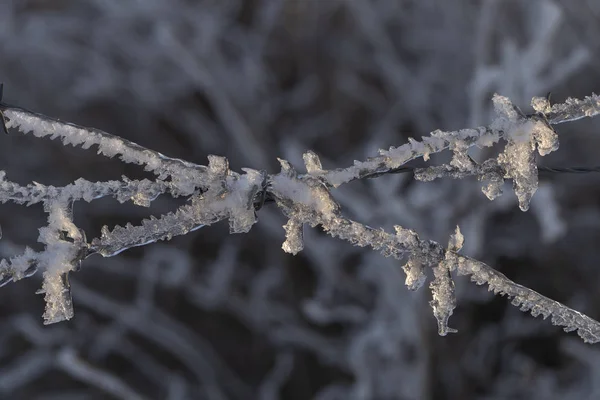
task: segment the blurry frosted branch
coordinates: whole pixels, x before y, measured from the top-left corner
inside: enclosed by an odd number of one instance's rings
[[[427,181],[443,177],[461,178],[474,175],[486,183],[482,190],[491,201],[499,196],[505,179],[511,179],[521,210],[526,211],[538,186],[538,172],[535,152],[542,156],[558,149],[558,137],[551,125],[597,115],[600,110],[600,98],[595,95],[581,100],[568,99],[565,103],[552,106],[546,98],[533,98],[534,113],[526,115],[504,97],[495,95],[493,100],[497,118],[488,126],[449,132],[436,131],[418,141],[411,138],[407,144],[380,151],[380,155],[342,169],[326,170],[315,153],[309,151],[303,155],[306,173],[298,173],[288,161],[280,159],[281,172],[273,174],[246,168],[242,174],[231,171],[225,157],[209,156],[208,167],[168,157],[104,132],[58,121],[18,108],[1,105],[7,127],[40,137],[61,138],[63,143],[86,148],[97,146],[99,154],[109,157],[117,156],[124,162],[138,164],[157,175],[156,181],[133,181],[124,177],[123,181],[89,182],[82,179],[61,188],[33,183],[24,187],[7,181],[2,173],[0,184],[0,201],[27,204],[42,203],[48,216],[48,225],[40,229],[39,241],[46,246],[40,253],[27,249],[24,254],[0,263],[2,284],[31,276],[40,266],[45,276],[41,291],[46,295],[45,323],[52,323],[71,318],[73,314],[68,277],[70,272],[78,270],[82,261],[92,253],[109,257],[133,247],[171,238],[228,219],[231,233],[247,233],[257,221],[257,213],[266,201],[273,201],[289,220],[284,226],[286,238],[282,246],[284,251],[295,254],[303,250],[303,225],[320,226],[329,234],[361,247],[370,247],[388,257],[407,259],[404,268],[408,289],[417,290],[425,283],[425,269],[432,268],[434,280],[429,287],[432,293],[431,305],[441,336],[455,331],[448,322],[456,305],[453,274],[468,275],[478,284],[487,284],[490,290],[513,299],[511,303],[536,316],[551,317],[552,322],[568,331],[575,330],[587,342],[600,342],[600,323],[582,314],[512,281],[486,264],[459,254],[465,240],[458,226],[447,247],[430,240],[421,239],[416,232],[396,225],[394,234],[346,218],[330,190],[350,181],[393,172],[410,161],[420,157],[427,161],[432,154],[451,149],[453,156],[450,164],[420,169],[415,174],[417,179]],[[145,220],[139,226],[103,227],[101,236],[88,242],[84,232],[75,225],[72,216],[72,202],[110,196],[142,206],[148,206],[159,194],[167,192],[174,196],[190,195],[189,202],[174,212]],[[467,154],[471,147],[491,147],[502,140],[506,142],[504,149],[497,157],[478,163]]]
[[[259,391],[259,396],[260,400],[275,400],[279,398],[278,393],[288,378],[292,371],[294,358],[292,354],[286,353],[284,352],[277,357],[275,364],[272,370],[264,380],[261,385]]]
[[[115,376],[94,367],[78,357],[73,348],[66,348],[61,350],[56,358],[56,362],[59,368],[60,368],[75,378],[81,381],[97,387],[102,390],[113,395],[116,398],[132,400],[142,400],[146,398],[139,394],[122,380]]]
[[[82,285],[73,288],[80,302],[101,315],[109,317],[121,324],[129,330],[139,335],[168,353],[181,362],[193,375],[194,380],[201,384],[206,392],[205,398],[224,398],[222,382],[228,382],[226,390],[237,398],[242,399],[249,398],[250,389],[226,364],[212,347],[210,343],[171,316],[156,308],[145,314],[134,307],[128,307],[121,303],[113,300]],[[127,346],[127,341],[122,338],[115,339],[115,346]]]

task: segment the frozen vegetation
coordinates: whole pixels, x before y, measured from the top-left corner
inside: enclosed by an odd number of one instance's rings
[[[31,276],[39,267],[43,272],[43,283],[40,292],[45,294],[46,308],[44,319],[46,324],[68,320],[74,316],[68,274],[80,269],[84,258],[94,254],[110,257],[130,248],[172,238],[227,219],[232,233],[248,233],[258,220],[256,203],[272,198],[288,219],[284,226],[286,235],[282,248],[289,253],[296,254],[304,248],[303,233],[304,225],[319,226],[329,234],[361,247],[368,247],[398,259],[409,258],[405,267],[407,287],[416,291],[424,282],[424,270],[432,267],[434,279],[430,286],[432,297],[431,304],[440,336],[456,330],[447,326],[456,304],[452,272],[468,276],[479,285],[486,284],[493,293],[513,297],[512,304],[536,316],[541,315],[568,331],[575,330],[584,341],[594,343],[600,341],[600,323],[582,314],[512,281],[486,264],[459,254],[464,238],[458,226],[446,248],[431,240],[423,240],[412,230],[396,225],[394,234],[345,218],[330,189],[362,177],[391,171],[418,157],[428,160],[432,154],[451,149],[454,154],[449,164],[421,169],[415,173],[418,180],[428,181],[447,176],[454,178],[476,176],[487,183],[482,192],[492,201],[499,196],[505,179],[511,179],[521,210],[526,211],[538,186],[536,150],[542,157],[559,148],[558,136],[550,124],[592,117],[600,113],[600,97],[593,95],[582,100],[569,99],[563,104],[550,105],[546,98],[533,98],[532,103],[535,114],[525,115],[505,97],[494,95],[496,117],[489,126],[450,132],[436,131],[418,141],[411,139],[408,144],[379,151],[380,155],[346,168],[330,171],[323,169],[318,156],[310,151],[304,154],[306,172],[300,175],[288,161],[280,159],[281,173],[271,174],[248,168],[241,174],[230,170],[226,158],[210,155],[208,166],[197,165],[173,158],[104,132],[73,125],[6,105],[1,107],[6,126],[39,137],[60,138],[64,145],[80,146],[85,149],[94,146],[99,154],[142,166],[157,176],[156,182],[130,180],[103,182],[90,182],[80,179],[64,187],[44,186],[38,182],[23,187],[7,180],[2,170],[0,201],[30,205],[41,202],[48,217],[48,225],[40,229],[39,241],[46,247],[37,253],[29,249],[22,255],[0,261],[0,279],[4,283]],[[167,191],[174,196],[190,195],[189,203],[172,213],[144,220],[139,226],[102,227],[102,236],[86,241],[86,234],[73,223],[72,208],[76,201],[91,201],[106,196],[148,207],[158,194]],[[477,164],[467,153],[471,147],[490,147],[501,140],[507,142],[504,150],[496,157]]]
[[[600,399],[600,348],[599,309],[600,182],[596,174],[573,174],[598,167],[599,125],[598,44],[600,12],[593,0],[552,1],[334,0],[117,1],[27,0],[5,2],[0,13],[0,80],[6,82],[1,109],[8,135],[0,135],[0,311],[0,398],[55,399],[127,399],[304,400],[507,399]]]

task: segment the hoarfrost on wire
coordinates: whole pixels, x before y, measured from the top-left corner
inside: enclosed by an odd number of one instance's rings
[[[223,220],[229,220],[230,233],[247,233],[257,221],[257,214],[266,201],[273,201],[288,219],[284,226],[285,238],[282,247],[285,252],[296,254],[304,249],[303,228],[319,226],[330,235],[381,252],[384,256],[405,259],[406,286],[413,291],[425,285],[427,267],[433,271],[433,280],[429,285],[432,295],[431,305],[440,336],[457,331],[448,324],[456,305],[453,274],[469,275],[476,284],[486,284],[493,293],[512,297],[512,304],[536,316],[551,317],[552,322],[569,331],[575,330],[588,343],[600,342],[600,323],[511,280],[488,265],[459,254],[465,240],[458,226],[445,248],[435,241],[421,239],[413,230],[396,225],[394,234],[345,217],[330,190],[350,181],[390,173],[419,156],[427,162],[432,154],[446,150],[454,152],[450,163],[415,170],[415,178],[425,181],[446,177],[458,179],[473,175],[484,182],[483,193],[492,200],[500,195],[505,179],[511,179],[521,210],[526,211],[538,187],[536,152],[542,157],[558,149],[558,137],[551,125],[597,115],[600,111],[600,100],[595,94],[582,100],[568,99],[565,103],[552,105],[544,98],[532,99],[533,114],[525,115],[505,97],[494,95],[493,100],[497,118],[488,126],[448,132],[437,130],[419,140],[411,139],[404,145],[380,151],[379,155],[345,168],[325,170],[315,152],[308,151],[303,156],[306,173],[298,173],[288,161],[280,159],[281,172],[274,174],[247,168],[240,174],[230,170],[227,158],[209,155],[207,167],[172,158],[134,143],[98,130],[63,122],[1,103],[0,110],[6,126],[39,137],[60,138],[65,145],[80,146],[85,149],[96,146],[99,154],[142,166],[156,175],[156,180],[133,180],[123,177],[121,181],[93,182],[81,179],[63,187],[47,186],[36,182],[23,186],[7,180],[4,171],[0,171],[0,201],[28,205],[41,203],[48,216],[48,224],[39,230],[39,240],[46,248],[39,253],[27,248],[22,255],[0,261],[0,286],[32,275],[39,269],[44,274],[40,292],[45,295],[46,307],[43,320],[48,324],[70,319],[74,315],[70,292],[69,274],[79,270],[84,259],[94,254],[111,257],[127,249],[182,235]],[[100,237],[89,240],[73,219],[72,208],[75,202],[83,200],[89,202],[107,196],[146,207],[163,192],[175,196],[190,196],[190,201],[174,212],[144,220],[139,224],[102,228]],[[505,147],[497,157],[477,162],[468,155],[470,147],[490,147],[505,141]]]
[[[544,156],[558,149],[559,145],[558,136],[543,113],[537,110],[545,110],[547,99],[533,98],[532,104],[538,113],[530,116],[525,115],[504,96],[494,95],[493,100],[496,118],[482,136],[485,140],[476,140],[474,144],[480,147],[489,146],[503,139],[506,143],[504,150],[500,153],[496,159],[489,159],[480,164],[475,163],[467,154],[468,148],[472,146],[473,139],[470,134],[459,135],[458,139],[445,146],[454,150],[454,156],[450,164],[421,169],[414,175],[418,180],[429,181],[443,177],[462,178],[469,176],[476,176],[488,184],[482,188],[483,192],[491,201],[502,194],[502,186],[505,179],[511,179],[521,210],[527,211],[532,198],[538,187],[538,174],[535,151]]]

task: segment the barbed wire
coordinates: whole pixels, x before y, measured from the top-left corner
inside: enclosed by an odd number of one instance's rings
[[[538,166],[538,171],[545,173],[560,173],[575,174],[596,173],[600,173],[600,166],[584,167],[585,166],[563,167],[556,167]],[[371,179],[377,178],[386,175],[390,174],[413,173],[422,167],[403,166],[397,168],[362,176],[362,178]],[[275,199],[271,196],[265,188],[260,194],[254,204],[255,211],[259,211],[265,204],[275,203]]]
[[[584,166],[558,167],[538,166],[538,171],[548,173],[573,173],[577,174],[588,173],[600,172],[600,166],[594,166],[588,167]],[[389,170],[384,172],[371,174],[363,177],[370,179],[378,177],[384,175],[388,174],[409,173],[413,172],[416,170],[420,169],[420,167],[403,166],[398,168]]]

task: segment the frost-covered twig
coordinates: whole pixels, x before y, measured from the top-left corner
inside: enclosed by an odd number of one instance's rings
[[[77,379],[87,383],[113,395],[115,398],[134,400],[143,400],[145,397],[136,392],[133,388],[129,387],[126,382],[119,378],[99,369],[95,368],[91,365],[80,359],[72,348],[65,348],[59,352],[56,358],[56,365],[70,375]]]
[[[448,176],[458,178],[475,175],[489,183],[482,191],[492,200],[501,194],[501,186],[505,179],[511,179],[522,211],[526,211],[538,185],[535,150],[542,156],[558,149],[558,138],[551,125],[597,114],[600,107],[596,95],[580,100],[571,100],[551,107],[547,99],[534,97],[532,103],[535,113],[526,116],[506,98],[496,95],[493,99],[497,116],[489,126],[450,132],[436,131],[419,141],[410,139],[408,144],[380,151],[380,155],[355,164],[345,169],[325,170],[314,152],[304,153],[305,174],[299,174],[288,161],[280,160],[282,171],[274,175],[246,168],[243,175],[231,171],[225,158],[210,155],[207,167],[168,157],[98,130],[85,128],[5,105],[1,107],[9,127],[41,137],[62,138],[64,144],[82,145],[84,149],[97,144],[99,153],[109,157],[119,155],[121,161],[143,165],[157,175],[157,180],[90,182],[81,179],[62,188],[34,184],[22,186],[6,181],[2,174],[0,184],[0,200],[26,204],[42,203],[48,216],[48,226],[41,228],[39,241],[46,246],[42,252],[27,251],[22,255],[0,264],[0,275],[4,283],[31,275],[40,266],[44,272],[42,290],[46,295],[45,323],[52,323],[73,317],[68,276],[87,256],[97,253],[106,257],[113,256],[128,248],[170,238],[228,218],[231,233],[247,233],[257,220],[256,213],[265,198],[272,199],[289,219],[285,227],[286,239],[282,247],[286,252],[295,254],[303,249],[303,225],[320,226],[328,233],[359,246],[372,248],[397,259],[409,257],[403,268],[406,273],[406,285],[414,291],[425,283],[425,268],[433,269],[432,305],[440,336],[457,330],[449,327],[449,319],[456,305],[452,274],[470,275],[477,284],[486,284],[497,294],[505,294],[513,298],[513,304],[535,315],[551,316],[553,323],[577,332],[586,342],[600,342],[600,324],[586,316],[514,282],[488,265],[459,254],[464,240],[458,227],[447,248],[433,241],[421,239],[415,231],[396,226],[395,235],[344,217],[340,206],[333,197],[331,190],[349,181],[391,172],[417,157],[428,160],[430,155],[448,149],[455,153],[450,164],[418,170],[417,179],[428,180]],[[84,232],[75,225],[72,216],[72,202],[108,196],[146,206],[160,194],[166,192],[174,196],[190,195],[190,202],[172,213],[142,221],[141,225],[110,228],[105,226],[100,237],[87,242]],[[490,147],[502,140],[507,143],[500,155],[478,164],[467,154],[470,147]]]

